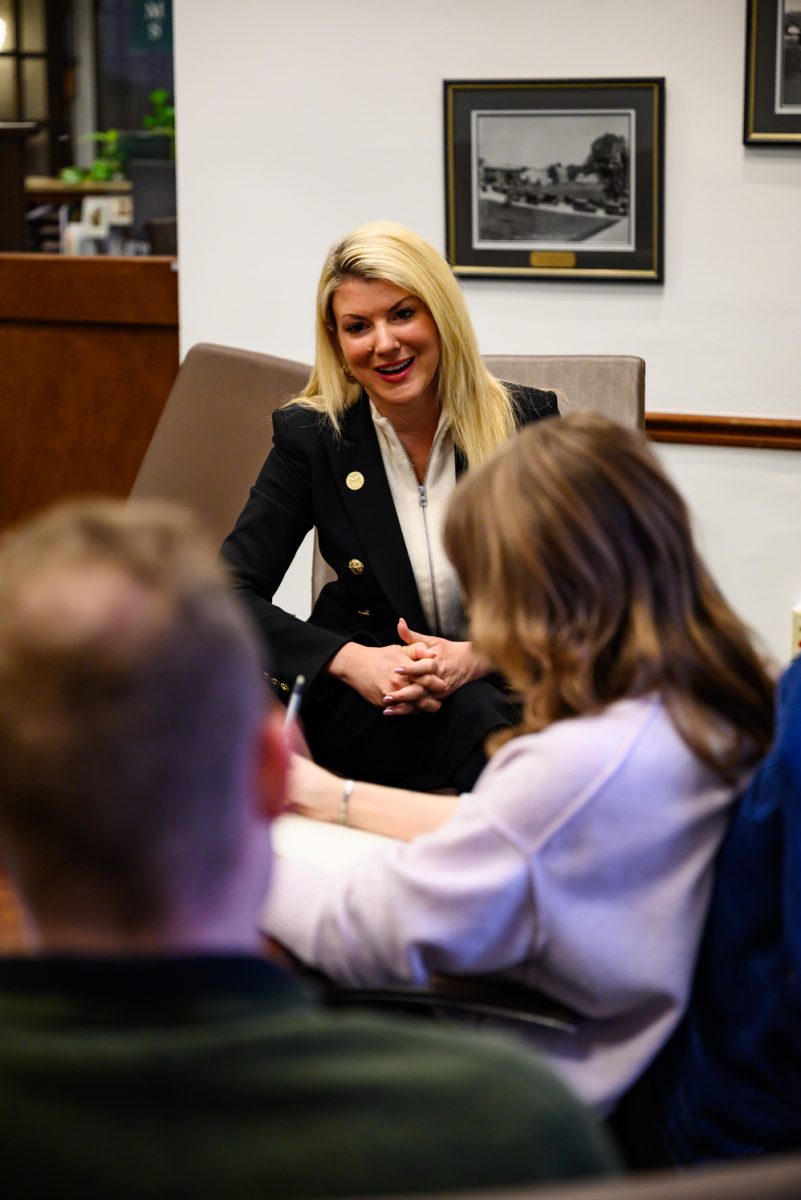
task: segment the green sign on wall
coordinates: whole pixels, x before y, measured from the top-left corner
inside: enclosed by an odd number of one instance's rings
[[[158,50],[172,51],[172,0],[134,0],[132,8],[132,49],[139,52]]]

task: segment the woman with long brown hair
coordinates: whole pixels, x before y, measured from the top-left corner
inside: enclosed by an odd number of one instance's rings
[[[686,507],[640,435],[591,414],[578,414],[523,431],[457,487],[449,509],[444,542],[460,578],[469,611],[473,643],[503,672],[520,697],[520,726],[494,738],[493,757],[470,795],[440,798],[439,828],[359,862],[345,877],[311,879],[302,864],[285,863],[265,923],[274,937],[339,981],[423,980],[431,973],[495,973],[544,991],[582,1016],[577,1034],[537,1033],[538,1045],[580,1094],[606,1112],[646,1065],[674,1027],[684,1007],[712,880],[713,863],[738,786],[770,743],[773,687],[747,635],[695,552]],[[417,830],[399,828],[393,791],[356,783],[343,810],[349,822],[408,837]],[[299,773],[296,807],[325,820],[342,816],[341,783],[307,764]],[[401,806],[430,830],[436,818],[411,802]]]

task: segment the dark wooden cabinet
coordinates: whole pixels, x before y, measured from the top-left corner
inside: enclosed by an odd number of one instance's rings
[[[0,254],[0,528],[8,525],[51,502],[71,495],[95,493],[126,496],[130,489],[178,369],[178,309],[176,260],[167,258],[60,257],[54,255]]]

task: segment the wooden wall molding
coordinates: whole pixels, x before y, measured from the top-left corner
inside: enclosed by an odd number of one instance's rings
[[[801,450],[801,420],[718,415],[646,412],[645,421],[646,434],[652,440],[658,442],[681,443],[791,450]]]

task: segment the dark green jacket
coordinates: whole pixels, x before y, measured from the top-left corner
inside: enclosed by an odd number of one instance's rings
[[[321,1197],[510,1185],[607,1171],[615,1162],[589,1117],[527,1050],[473,1033],[464,1034],[423,1023],[388,1022],[358,1015],[335,1015],[316,1006],[308,993],[269,964],[246,957],[194,957],[134,960],[0,959],[0,1159],[5,1197],[42,1196],[145,1200],[195,1198]]]

